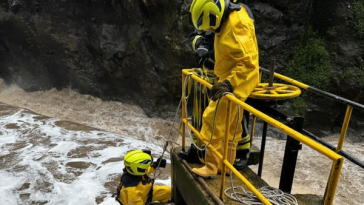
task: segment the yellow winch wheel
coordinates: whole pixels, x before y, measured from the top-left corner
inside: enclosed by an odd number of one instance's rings
[[[275,100],[283,100],[293,98],[298,96],[302,93],[301,92],[300,88],[296,87],[296,86],[284,84],[275,83],[274,82],[272,88],[271,86],[270,88],[268,83],[259,83],[250,95],[249,97],[254,99]]]

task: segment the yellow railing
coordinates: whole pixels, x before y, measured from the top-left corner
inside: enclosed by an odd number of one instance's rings
[[[290,136],[327,157],[333,161],[330,175],[326,189],[324,200],[325,205],[333,204],[335,194],[343,163],[344,160],[342,156],[313,140],[307,137],[287,126],[268,116],[252,107],[240,100],[231,95],[227,95],[223,97],[229,98],[229,101],[238,105],[245,110],[249,111],[251,114],[275,127]],[[227,149],[224,150],[223,156],[213,147],[209,144],[208,149],[212,151],[222,160],[223,164],[223,168],[222,173],[225,173],[226,166],[248,187],[250,191],[257,196],[259,200],[265,204],[271,204],[248,180],[231,165],[227,159]],[[185,99],[185,87],[184,85],[187,74],[194,80],[210,89],[211,89],[212,85],[208,83],[194,74],[194,69],[184,69],[182,72],[182,98]],[[200,133],[189,123],[186,115],[185,106],[185,102],[186,101],[182,100],[182,121],[184,124],[182,127],[182,148],[185,149],[185,124],[195,133],[198,138],[202,139]],[[222,174],[221,188],[220,193],[220,198],[223,199],[225,175]],[[227,143],[228,137],[225,137],[225,147],[227,147]],[[228,117],[230,114],[228,111]]]
[[[340,137],[335,152],[338,153],[341,151],[345,140],[347,131],[351,117],[352,112],[353,110],[353,106],[351,105],[357,105],[355,106],[359,109],[363,109],[363,105],[357,103],[349,100],[344,99],[347,103],[347,108],[343,123],[341,130]],[[308,85],[290,78],[281,74],[277,73],[274,73],[274,77],[276,77],[287,82],[297,86],[303,89],[310,91],[313,89],[316,93],[321,94],[325,96],[326,94],[320,90],[314,88]],[[333,163],[333,165],[330,174],[324,197],[325,202],[326,201],[333,201],[333,199],[334,195],[330,195],[330,192],[328,192],[329,188],[330,182],[333,181],[333,177],[335,177],[339,178],[333,171],[335,168]],[[334,98],[338,96],[333,96]]]

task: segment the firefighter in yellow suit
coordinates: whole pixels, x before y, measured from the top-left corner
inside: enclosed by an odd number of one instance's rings
[[[215,50],[215,64],[214,71],[215,75],[219,77],[219,82],[214,84],[212,90],[212,99],[204,112],[201,133],[204,143],[208,143],[212,137],[211,145],[221,153],[224,150],[223,143],[226,131],[228,134],[230,143],[235,135],[235,139],[233,143],[231,156],[229,156],[232,165],[235,159],[237,141],[241,140],[242,128],[241,122],[236,122],[242,120],[242,109],[239,117],[237,106],[231,106],[231,114],[230,123],[225,131],[228,101],[225,97],[221,98],[224,93],[228,92],[232,92],[234,96],[243,101],[248,97],[259,82],[259,70],[258,47],[255,32],[254,20],[253,20],[250,9],[245,5],[232,3],[228,0],[193,0],[190,10],[192,21],[196,29],[215,32],[214,46]],[[221,165],[220,159],[210,151],[207,151],[205,155],[205,166],[198,168],[193,168],[193,172],[203,177],[213,177],[217,175]],[[216,107],[219,98],[219,104],[215,121],[214,118]],[[215,122],[215,127],[212,135],[213,125]],[[235,126],[238,126],[236,131]]]
[[[171,198],[171,187],[164,185],[153,185],[153,181],[147,176],[154,171],[156,167],[165,167],[167,162],[163,159],[159,159],[154,163],[149,151],[143,150],[134,150],[129,152],[125,155],[124,160],[125,167],[123,173],[121,177],[121,181],[117,189],[116,198],[115,198],[120,204],[125,205],[142,205],[149,204],[154,201],[164,202],[168,202]]]

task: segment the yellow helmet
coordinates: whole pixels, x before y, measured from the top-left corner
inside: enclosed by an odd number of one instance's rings
[[[141,176],[145,174],[147,170],[150,166],[152,162],[152,157],[148,154],[144,152],[141,150],[134,150],[127,153],[124,158],[124,164],[127,171],[129,173],[133,175]]]
[[[220,26],[221,22],[225,9],[225,5],[229,5],[229,0],[193,0],[192,4],[191,5],[190,10],[192,22],[196,29],[200,30],[204,30],[204,31],[212,29],[215,30]]]

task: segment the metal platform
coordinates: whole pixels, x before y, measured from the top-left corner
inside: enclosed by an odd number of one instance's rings
[[[219,199],[220,191],[221,175],[219,175],[213,179],[205,180],[191,173],[190,170],[195,167],[200,167],[203,165],[199,164],[188,163],[185,161],[180,159],[176,154],[182,149],[179,147],[171,151],[172,171],[173,202],[177,205],[191,205],[224,204],[228,205],[233,204],[243,204],[232,200],[225,196],[223,200]],[[265,186],[270,186],[264,181],[258,175],[247,166],[241,171],[242,175],[254,185],[258,189]],[[321,205],[323,196],[315,195],[294,195],[300,205]],[[238,178],[232,175],[232,180],[233,186],[241,186],[248,192],[249,190]],[[231,181],[230,177],[226,177],[225,186],[227,188],[231,187]]]

